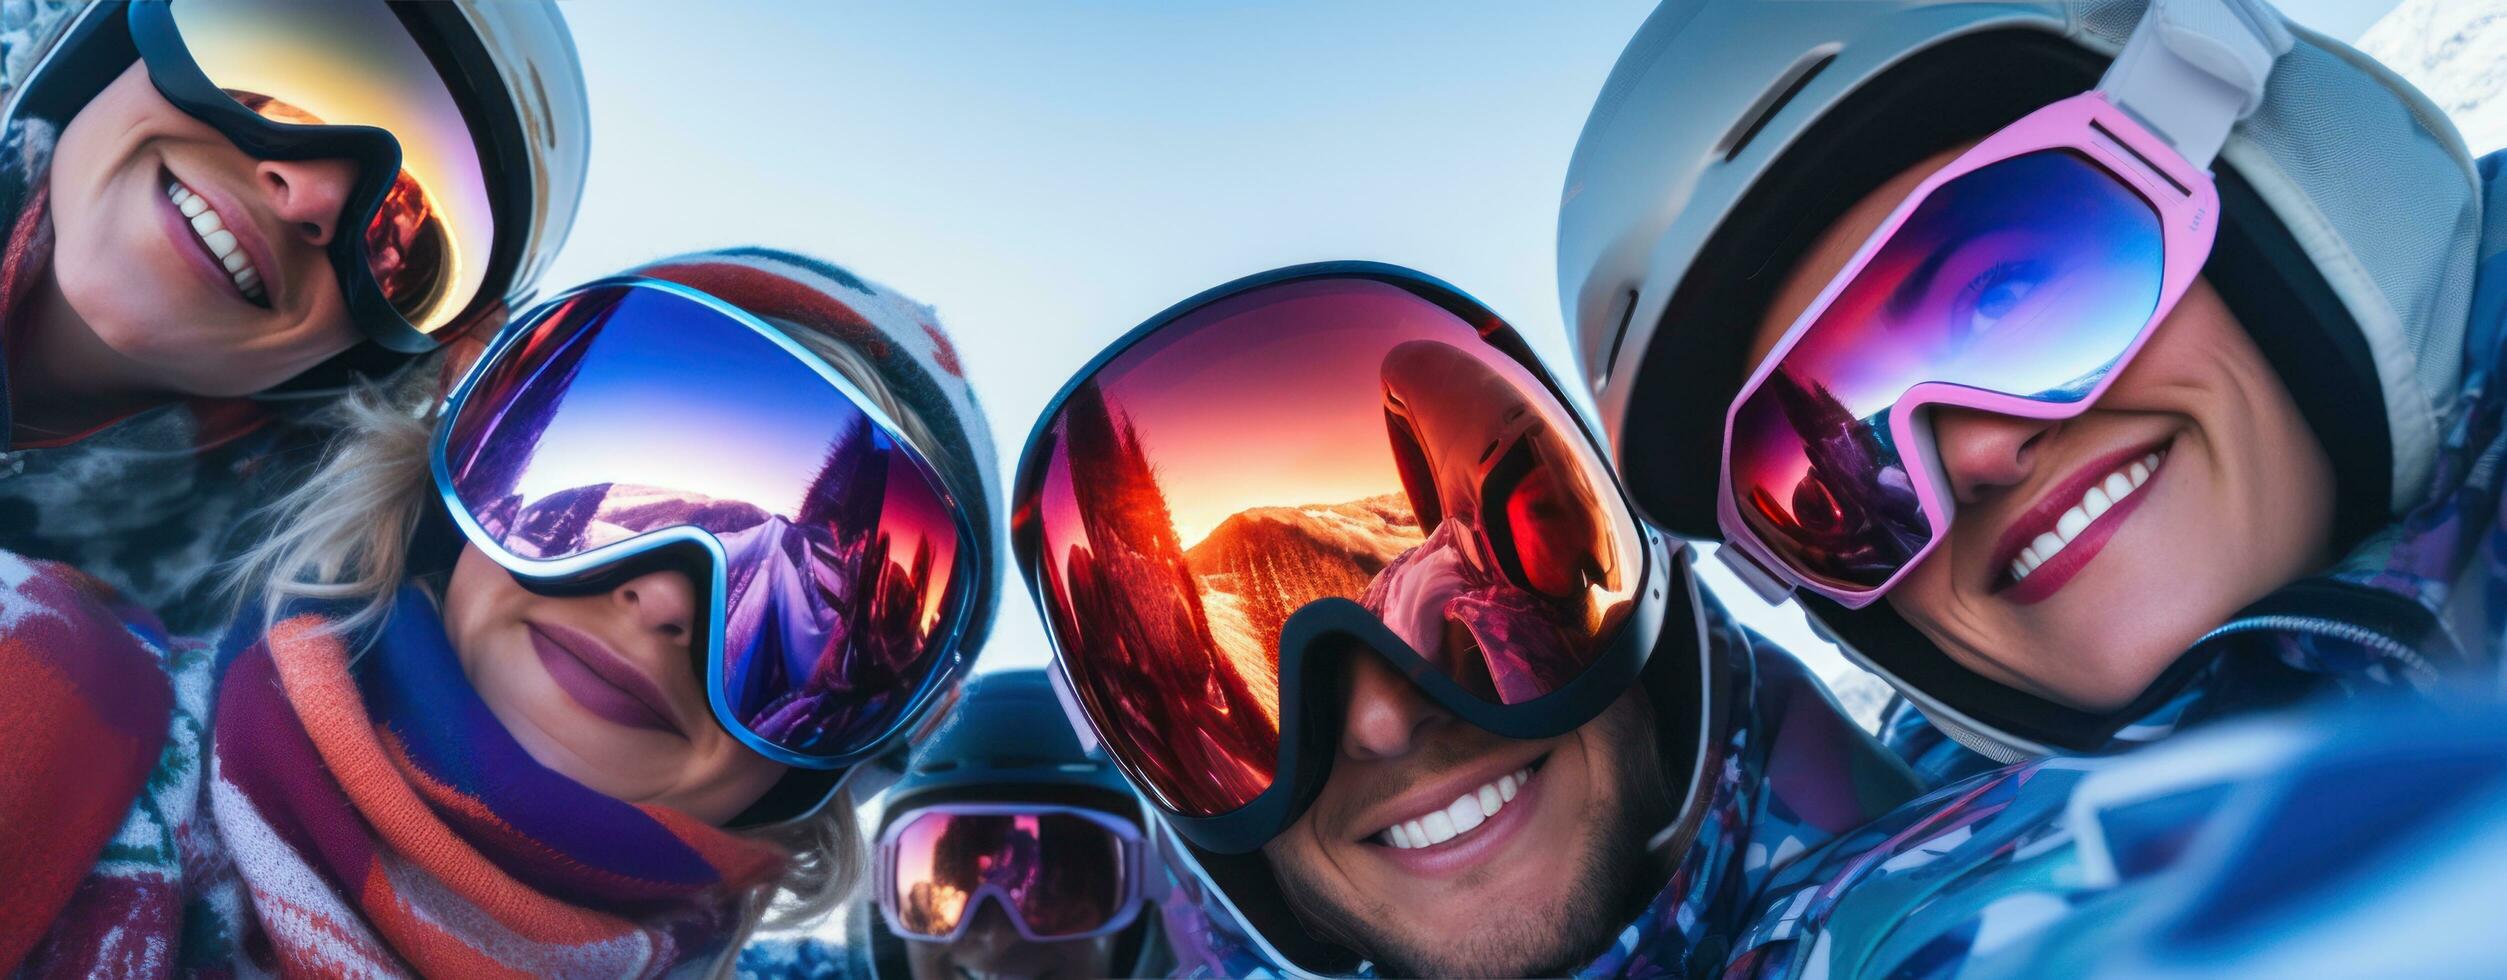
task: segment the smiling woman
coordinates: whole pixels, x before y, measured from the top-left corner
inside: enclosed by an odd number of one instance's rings
[[[1709,0],[1654,17],[1625,52],[1575,152],[1559,222],[1560,276],[1584,367],[1639,510],[1667,530],[1708,540],[1765,599],[1791,599],[1852,659],[1905,695],[1892,738],[1941,780],[2038,755],[2114,753],[2303,696],[2439,690],[2448,671],[2488,668],[2486,595],[2454,587],[2476,567],[2498,486],[2482,399],[2493,393],[2473,288],[2484,196],[2478,172],[2442,113],[2381,64],[2249,0],[2143,3],[1946,5],[1896,0],[1819,7]]]
[[[62,920],[43,963],[104,962],[123,946],[211,971],[258,953],[360,973],[657,975],[715,964],[759,921],[813,920],[851,890],[864,855],[845,778],[862,765],[914,740],[950,701],[990,623],[990,447],[979,412],[929,311],[835,267],[783,252],[746,249],[679,257],[561,295],[503,332],[448,397],[449,371],[421,371],[347,399],[329,421],[343,433],[311,475],[263,514],[273,532],[237,573],[246,601],[222,657],[173,657],[182,744],[132,820],[239,853],[169,855],[219,871],[174,877],[165,887],[215,914],[125,924],[98,948],[86,920]],[[695,436],[789,464],[756,466],[761,482],[686,482],[642,463],[687,454],[649,419],[674,413],[710,422]],[[725,385],[736,370],[780,377],[782,385]]]
[[[243,511],[288,473],[268,460],[306,453],[321,436],[305,418],[356,378],[388,375],[413,353],[470,330],[492,330],[567,236],[586,159],[584,90],[571,42],[552,5],[455,3],[403,18],[379,3],[176,0],[169,4],[19,4],[0,17],[12,41],[0,208],[9,246],[0,274],[5,384],[0,384],[0,549],[71,564],[132,596],[184,633],[210,627],[222,613],[205,571],[250,543],[235,532]],[[321,29],[287,34],[253,23],[282,13],[312,16]],[[426,163],[394,173],[381,162],[394,156]],[[422,337],[402,321],[411,310],[434,332]],[[482,159],[507,179],[482,183]],[[495,214],[513,217],[493,235]]]

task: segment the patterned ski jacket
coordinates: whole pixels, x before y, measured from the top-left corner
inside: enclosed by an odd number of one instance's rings
[[[28,558],[62,562],[109,585],[128,600],[153,611],[177,634],[201,633],[221,625],[225,611],[209,571],[249,542],[243,518],[265,492],[283,454],[310,453],[313,440],[289,420],[312,405],[279,408],[249,399],[198,399],[157,406],[83,433],[12,438],[9,348],[20,324],[15,309],[49,257],[50,224],[37,189],[56,135],[50,123],[26,118],[0,132],[0,340],[0,548]],[[17,87],[80,5],[66,0],[13,0],[0,5],[0,100]]]

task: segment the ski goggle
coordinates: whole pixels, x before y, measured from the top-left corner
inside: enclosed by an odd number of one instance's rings
[[[1759,364],[1728,410],[1717,515],[1736,569],[1772,601],[1797,586],[1857,608],[1875,601],[1937,546],[1953,517],[1952,494],[1933,442],[1929,411],[1941,405],[2033,419],[2063,420],[2084,412],[2108,387],[2192,282],[2211,249],[2219,203],[2209,175],[2094,91],[2047,106],[1994,134],[1924,180],[1872,235]]]
[[[571,290],[505,330],[448,401],[432,446],[432,472],[443,501],[468,541],[537,592],[596,591],[662,566],[690,570],[705,598],[703,678],[716,721],[757,752],[791,766],[832,770],[859,760],[907,725],[966,664],[957,643],[982,571],[969,520],[924,456],[875,405],[813,354],[758,318],[694,289],[650,279],[614,279]]]
[[[1089,939],[1119,931],[1134,922],[1147,893],[1142,883],[1145,850],[1140,830],[1113,814],[1070,806],[1015,803],[951,803],[921,807],[892,821],[878,844],[877,901],[890,932],[903,939],[947,943],[963,937],[986,898],[997,902],[1023,938],[1034,943]]]
[[[327,250],[352,317],[375,343],[403,353],[425,352],[483,302],[483,287],[512,260],[498,250],[497,160],[488,152],[495,127],[465,111],[466,104],[488,113],[503,105],[501,83],[487,76],[495,97],[458,97],[453,82],[468,75],[438,69],[453,56],[426,48],[411,23],[433,15],[424,4],[401,10],[383,0],[177,0],[130,3],[129,29],[154,84],[172,104],[214,127],[249,155],[270,160],[345,158],[357,164],[357,176]]]
[[[1333,263],[1280,270],[1220,287],[1156,316],[1086,367],[1044,413],[1022,459],[1014,512],[1014,547],[1057,647],[1060,679],[1115,763],[1197,845],[1228,852],[1250,851],[1291,823],[1328,774],[1340,709],[1333,693],[1349,652],[1366,647],[1459,717],[1506,738],[1545,738],[1580,726],[1626,689],[1649,653],[1663,587],[1621,491],[1580,421],[1509,326],[1453,288],[1408,270],[1368,263]]]

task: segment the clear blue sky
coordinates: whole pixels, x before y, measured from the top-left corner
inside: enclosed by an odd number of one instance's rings
[[[1560,375],[1571,375],[1555,288],[1555,206],[1567,159],[1592,99],[1620,48],[1653,5],[1649,0],[1579,0],[1573,3],[1409,2],[840,4],[661,0],[567,3],[593,102],[595,156],[582,216],[547,285],[551,290],[677,251],[755,242],[820,255],[938,307],[988,408],[1005,472],[1045,400],[1101,346],[1174,301],[1239,275],[1304,261],[1363,257],[1413,266],[1462,286],[1511,320]],[[986,664],[1041,664],[1045,643],[1025,588],[1011,576]],[[1737,587],[1720,590],[1740,615],[1828,672],[1840,663],[1789,611],[1769,609]],[[2337,38],[2354,38],[2395,0],[2313,0],[2280,6]]]

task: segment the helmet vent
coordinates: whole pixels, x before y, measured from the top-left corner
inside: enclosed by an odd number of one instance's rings
[[[1761,98],[1750,106],[1721,143],[1724,162],[1730,162],[1738,156],[1780,109],[1798,95],[1812,79],[1833,62],[1840,48],[1833,43],[1808,51],[1783,73]]]

